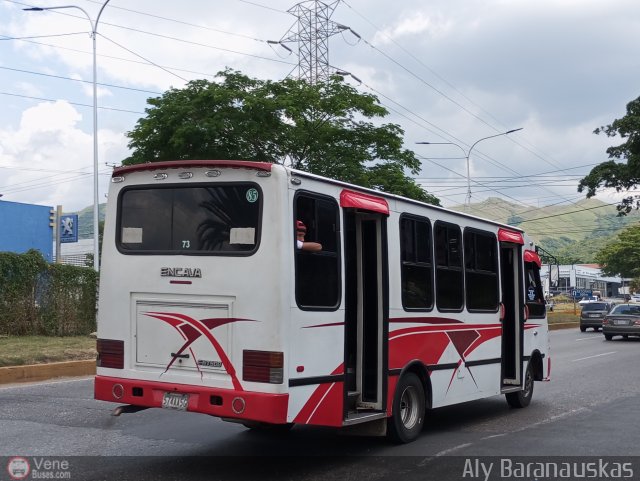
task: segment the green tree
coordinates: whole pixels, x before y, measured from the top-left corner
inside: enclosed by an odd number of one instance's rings
[[[627,228],[619,234],[616,240],[608,244],[596,254],[596,261],[602,266],[602,270],[605,275],[616,276],[620,276],[630,278],[640,278],[640,225],[636,224]]]
[[[629,283],[629,287],[631,291],[632,292],[636,292],[634,293],[640,292],[640,278],[633,278]]]
[[[626,114],[622,118],[614,120],[611,124],[595,129],[594,134],[604,133],[609,137],[619,136],[626,141],[619,145],[609,147],[606,151],[610,160],[602,163],[592,169],[590,173],[579,182],[578,192],[586,191],[587,198],[595,196],[598,188],[615,188],[618,192],[634,190],[640,181],[640,96],[626,105]],[[617,207],[619,215],[624,215],[634,208],[640,208],[640,197],[636,195],[629,195],[621,201]]]
[[[420,162],[413,152],[403,148],[403,130],[396,124],[375,124],[370,120],[384,118],[388,113],[375,96],[358,92],[338,75],[313,85],[301,80],[265,81],[251,78],[239,72],[228,69],[217,74],[220,82],[201,80],[189,82],[185,88],[169,90],[159,97],[149,99],[145,117],[139,120],[133,130],[127,133],[133,154],[123,161],[124,165],[167,160],[220,159],[237,159],[288,164],[297,169],[439,205],[439,200],[420,187],[406,172],[416,176],[420,171]]]

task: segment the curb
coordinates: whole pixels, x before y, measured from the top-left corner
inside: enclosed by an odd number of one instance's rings
[[[40,381],[54,378],[80,376],[95,375],[96,371],[96,360],[87,360],[85,361],[73,361],[31,365],[2,367],[0,369],[0,384]]]

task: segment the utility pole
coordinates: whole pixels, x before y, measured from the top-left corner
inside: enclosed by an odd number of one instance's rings
[[[60,225],[62,214],[62,209],[63,210],[61,205],[57,205],[56,209],[55,222],[54,233],[55,231],[55,263],[58,264],[62,263],[61,248],[61,223]]]
[[[309,0],[298,3],[287,11],[297,17],[297,21],[279,41],[270,43],[278,43],[290,50],[285,44],[290,43],[297,43],[299,60],[298,67],[298,77],[312,84],[328,79],[334,70],[329,63],[328,39],[332,36],[345,31],[349,31],[359,38],[360,36],[348,27],[332,21],[331,17],[340,0],[327,3],[317,0]]]

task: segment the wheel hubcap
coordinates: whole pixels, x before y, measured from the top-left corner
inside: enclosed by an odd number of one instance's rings
[[[412,386],[407,386],[403,392],[400,401],[400,410],[402,423],[407,429],[411,429],[418,423],[419,415],[417,407],[418,403],[418,394],[416,388]]]
[[[533,382],[533,379],[531,373],[527,371],[525,380],[525,384],[523,392],[524,397],[528,396],[531,390]]]

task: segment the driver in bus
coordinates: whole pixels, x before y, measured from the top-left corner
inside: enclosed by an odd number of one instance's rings
[[[296,241],[297,249],[313,252],[317,252],[322,250],[322,246],[320,243],[314,242],[305,241],[306,231],[306,225],[300,220],[296,220]]]

